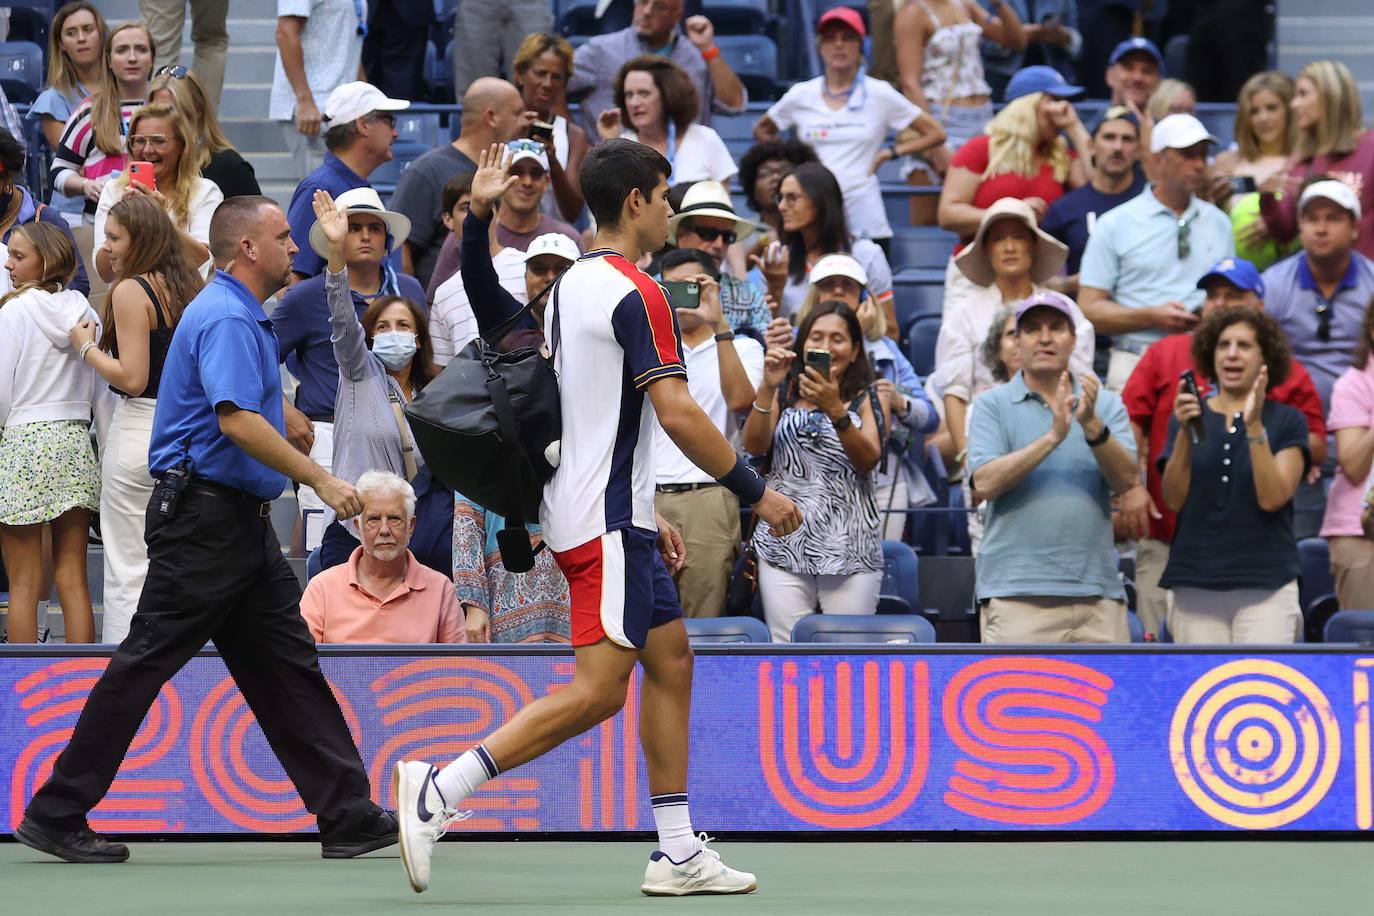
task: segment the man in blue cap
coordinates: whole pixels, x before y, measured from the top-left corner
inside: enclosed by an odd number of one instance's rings
[[[1143,112],[1150,98],[1158,87],[1164,74],[1164,60],[1159,48],[1147,38],[1135,37],[1121,42],[1112,50],[1105,74],[1105,80],[1111,92],[1111,100],[1113,105],[1127,105]]]
[[[1123,499],[1123,512],[1134,516],[1123,520],[1131,536],[1139,536],[1136,561],[1137,611],[1147,633],[1157,633],[1168,611],[1167,596],[1157,583],[1167,563],[1176,520],[1163,501],[1157,460],[1167,442],[1168,428],[1182,371],[1193,369],[1200,387],[1206,388],[1205,376],[1194,367],[1191,353],[1192,331],[1164,337],[1147,349],[1121,392],[1137,441],[1137,454],[1143,456],[1149,501]],[[1204,317],[1216,310],[1235,307],[1264,308],[1265,283],[1253,263],[1237,257],[1221,258],[1196,284],[1207,295],[1200,309]],[[1326,455],[1326,427],[1321,399],[1308,371],[1294,358],[1288,378],[1268,392],[1269,399],[1292,406],[1303,413],[1309,425],[1309,447],[1316,467]]]

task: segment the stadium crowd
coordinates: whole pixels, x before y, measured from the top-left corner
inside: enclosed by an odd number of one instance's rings
[[[439,481],[414,443],[403,408],[479,335],[472,299],[506,294],[527,303],[584,253],[591,235],[578,169],[590,147],[618,136],[652,146],[673,164],[669,245],[640,264],[673,295],[691,394],[715,424],[805,516],[789,537],[752,524],[734,496],[655,430],[656,509],[680,532],[687,552],[675,580],[688,617],[758,613],[778,642],[808,613],[873,615],[884,602],[885,551],[916,542],[925,506],[965,513],[982,640],[1003,643],[1127,642],[1129,596],[1147,638],[1200,643],[1285,643],[1302,637],[1299,539],[1324,537],[1340,608],[1374,608],[1371,478],[1374,438],[1374,131],[1365,130],[1357,82],[1339,60],[1314,61],[1292,75],[1265,69],[1272,20],[1221,33],[1205,9],[1197,14],[1184,73],[1168,73],[1157,43],[1069,0],[926,0],[825,9],[813,27],[820,72],[783,90],[753,126],[754,145],[737,158],[711,119],[745,112],[751,93],[722,53],[711,17],[674,0],[634,0],[631,24],[573,46],[555,32],[547,0],[464,0],[454,30],[455,137],[408,161],[393,189],[370,181],[394,157],[398,118],[426,93],[415,42],[434,21],[430,1],[278,0],[276,75],[262,115],[278,123],[301,178],[283,209],[291,281],[261,315],[290,384],[281,419],[290,445],[360,491],[362,514],[342,521],[310,486],[294,494],[302,515],[288,550],[310,557],[302,612],[317,642],[568,642],[568,585],[548,550],[524,574],[506,570],[496,539],[506,521]],[[45,144],[0,129],[0,237],[6,248],[0,310],[0,541],[9,588],[8,641],[33,643],[55,586],[69,642],[121,642],[128,634],[147,571],[148,449],[166,358],[186,308],[213,275],[209,220],[225,200],[261,193],[252,162],[233,147],[215,115],[224,80],[227,3],[193,4],[194,66],[179,65],[183,2],[141,0],[146,21],[109,25],[93,4],[66,3],[52,19],[46,87],[27,110]],[[893,273],[903,266],[881,175],[939,189],[938,206],[910,215],[951,233],[936,321],[918,335]],[[103,627],[96,632],[86,565],[93,522],[103,549]],[[1236,103],[1233,135],[1216,137],[1195,115],[1200,100]],[[496,345],[504,349],[544,344],[545,306]],[[45,192],[24,186],[26,156],[46,156]],[[322,219],[320,201],[333,199],[347,218]],[[1086,124],[1075,101],[1104,100]]]

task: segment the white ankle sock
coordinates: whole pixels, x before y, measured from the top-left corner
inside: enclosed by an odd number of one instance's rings
[[[683,863],[697,852],[698,844],[691,825],[687,792],[651,796],[652,809],[659,837],[659,849],[676,863]]]
[[[440,771],[433,781],[448,807],[455,808],[467,797],[486,781],[499,775],[499,769],[483,745],[479,745],[466,752]]]

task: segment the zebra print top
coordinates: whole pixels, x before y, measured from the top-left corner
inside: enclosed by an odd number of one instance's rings
[[[805,517],[801,528],[786,538],[779,538],[766,526],[758,526],[753,539],[758,555],[775,567],[802,575],[845,575],[883,569],[879,513],[876,505],[872,474],[858,472],[849,460],[830,419],[823,412],[790,407],[783,410],[774,434],[769,485],[796,502]],[[851,408],[850,416],[857,427],[860,423],[860,415]]]

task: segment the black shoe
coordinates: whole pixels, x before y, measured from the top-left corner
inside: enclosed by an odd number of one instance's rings
[[[14,838],[25,845],[69,862],[87,864],[125,862],[129,857],[129,848],[123,844],[111,842],[96,834],[87,827],[75,831],[65,832],[44,828],[26,817],[13,834]]]
[[[398,842],[398,822],[395,813],[385,809],[363,828],[346,833],[321,838],[323,858],[339,859],[352,858],[379,849],[394,845]]]

